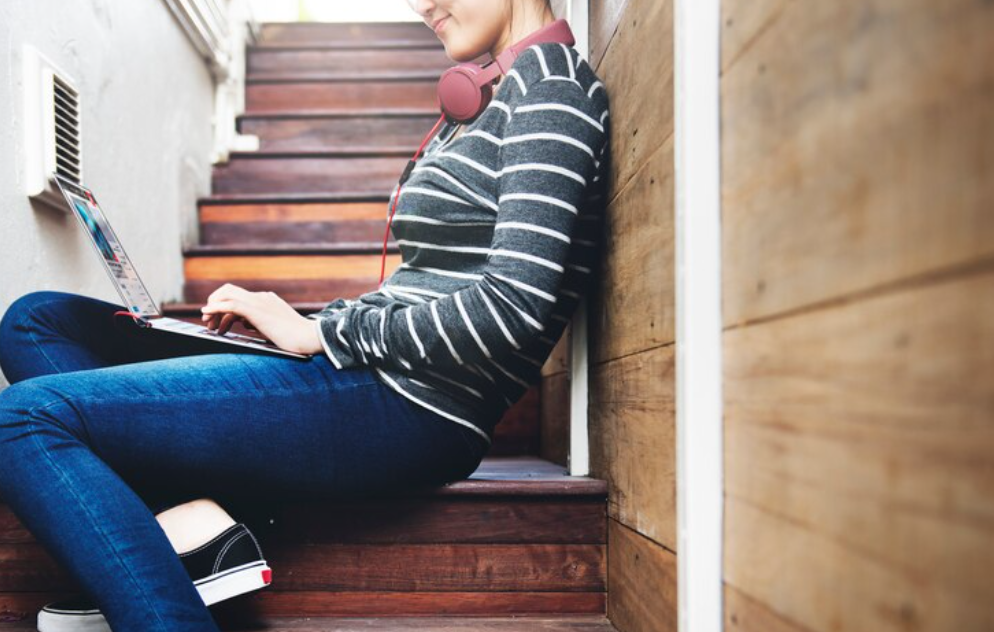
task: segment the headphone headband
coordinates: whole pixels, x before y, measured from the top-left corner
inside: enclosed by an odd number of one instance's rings
[[[446,70],[438,81],[437,96],[438,105],[448,121],[456,123],[466,123],[478,117],[489,103],[492,97],[493,82],[501,75],[505,75],[509,71],[520,52],[537,43],[557,42],[571,46],[575,44],[575,38],[566,20],[558,19],[510,46],[495,59],[482,66],[471,62],[464,62]]]

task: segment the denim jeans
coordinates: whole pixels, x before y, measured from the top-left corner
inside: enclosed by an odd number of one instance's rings
[[[94,600],[115,632],[217,632],[219,628],[154,514],[188,499],[236,495],[285,500],[371,496],[414,487],[439,485],[470,476],[486,452],[486,442],[473,431],[417,405],[380,382],[370,367],[337,370],[323,353],[308,360],[244,353],[192,352],[177,341],[146,340],[119,333],[111,314],[126,307],[76,294],[39,290],[16,299],[0,321],[0,367],[11,386],[0,392],[0,498],[51,555]],[[280,568],[274,568],[273,581],[279,583]]]

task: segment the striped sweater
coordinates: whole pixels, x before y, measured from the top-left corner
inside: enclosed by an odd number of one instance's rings
[[[378,289],[352,299],[338,298],[313,315],[327,356],[336,368],[371,366],[380,380],[405,397],[447,419],[471,427],[490,445],[495,427],[506,410],[540,379],[540,370],[562,334],[591,279],[596,263],[604,200],[605,169],[609,155],[608,98],[602,83],[575,49],[558,43],[541,43],[521,51],[486,109],[453,140],[456,125],[445,122],[402,187],[393,188],[387,213],[400,189],[392,230],[400,249],[402,262]]]

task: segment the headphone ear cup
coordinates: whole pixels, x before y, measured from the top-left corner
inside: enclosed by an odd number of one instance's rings
[[[437,87],[437,96],[438,104],[442,112],[450,119],[460,123],[464,123],[476,118],[489,102],[492,95],[491,85],[480,86],[477,77],[482,69],[479,65],[469,62],[464,62],[445,71],[440,78]]]

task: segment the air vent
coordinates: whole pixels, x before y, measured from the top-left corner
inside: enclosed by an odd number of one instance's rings
[[[59,175],[81,185],[80,126],[79,99],[77,91],[69,84],[57,75],[52,75],[52,84],[54,104],[54,134],[56,171]]]
[[[53,178],[56,174],[79,185],[82,181],[81,112],[79,91],[68,75],[60,70],[33,47],[24,46],[25,126],[25,155],[27,194],[34,202],[65,211],[65,202]]]

